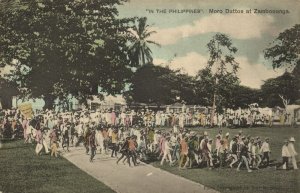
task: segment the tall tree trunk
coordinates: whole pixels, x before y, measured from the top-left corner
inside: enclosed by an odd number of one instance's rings
[[[215,126],[214,125],[214,118],[216,106],[216,95],[214,92],[213,99],[213,103],[210,117],[211,119],[211,127]]]
[[[143,67],[145,64],[145,55],[143,51],[142,53],[142,59]]]

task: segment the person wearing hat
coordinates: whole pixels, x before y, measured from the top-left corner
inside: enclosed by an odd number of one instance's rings
[[[218,135],[216,135],[215,147],[217,151],[220,147],[221,145],[221,144],[220,140],[221,142],[221,137],[218,133]]]
[[[289,169],[288,165],[289,161],[289,157],[291,157],[291,155],[289,151],[288,144],[289,144],[289,140],[285,140],[284,143],[284,145],[282,147],[282,163],[278,164],[280,165],[275,166],[275,169],[277,169],[281,167],[283,168],[281,169],[285,169],[287,170]]]
[[[297,170],[298,169],[297,164],[296,157],[298,154],[295,149],[294,145],[295,141],[295,138],[293,137],[292,136],[289,140],[288,149],[290,153],[293,166],[294,170]]]
[[[223,138],[224,144],[224,146],[227,151],[229,150],[229,144],[230,146],[229,142],[230,144],[229,139],[229,132],[227,132],[224,139]]]
[[[267,159],[266,166],[269,166],[269,159],[271,151],[270,148],[269,142],[269,138],[265,138],[265,140],[262,145],[261,147],[261,151],[263,155],[262,160],[263,162],[266,158],[266,161]]]

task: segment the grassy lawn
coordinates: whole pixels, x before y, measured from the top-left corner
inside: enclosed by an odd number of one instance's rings
[[[171,167],[166,164],[164,166],[160,166],[159,162],[154,162],[153,165],[167,171],[172,173],[202,184],[215,189],[223,193],[296,193],[300,193],[300,170],[291,170],[287,171],[283,170],[274,170],[274,168],[267,168],[253,171],[252,173],[248,173],[247,170],[242,170],[238,172],[234,169],[215,169],[211,170],[207,169],[194,169],[180,170],[176,167]],[[271,155],[271,159],[281,161],[281,150],[284,139],[287,139],[293,135],[296,139],[295,147],[298,154],[300,151],[300,128],[280,127],[276,127],[272,128],[252,128],[242,129],[244,134],[253,136],[269,137],[270,139],[270,145],[272,153]],[[214,137],[217,133],[217,129],[194,129],[198,131],[208,131],[210,137]],[[229,132],[231,136],[238,133],[239,129],[223,129],[223,133]],[[297,160],[299,163],[300,157],[299,155]]]
[[[71,193],[98,193],[115,192],[108,187],[79,169],[74,165],[63,158],[50,158],[50,155],[35,156],[34,146],[29,144],[23,144],[23,141],[2,141],[2,147],[0,150],[0,190],[4,193]]]

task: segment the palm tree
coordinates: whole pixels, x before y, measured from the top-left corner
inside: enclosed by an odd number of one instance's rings
[[[160,46],[159,44],[153,41],[148,39],[152,34],[156,33],[156,31],[150,31],[149,27],[151,27],[147,24],[147,20],[146,16],[141,18],[137,18],[133,27],[132,28],[131,32],[133,36],[132,37],[132,44],[129,49],[129,53],[131,58],[131,61],[137,64],[138,65],[145,65],[145,64],[153,61],[151,48],[150,50],[149,45],[150,44]]]

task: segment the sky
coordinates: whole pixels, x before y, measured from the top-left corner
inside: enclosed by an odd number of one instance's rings
[[[248,86],[252,88],[260,88],[264,80],[277,77],[283,73],[286,69],[278,69],[274,70],[271,66],[271,62],[264,58],[263,52],[281,32],[292,27],[299,22],[300,14],[299,8],[300,4],[299,0],[276,1],[258,0],[245,1],[228,0],[224,1],[216,0],[212,1],[188,0],[131,0],[118,7],[120,17],[147,17],[147,21],[150,26],[150,30],[158,32],[152,35],[150,39],[160,44],[162,47],[152,46],[150,47],[153,53],[154,64],[164,66],[168,65],[172,69],[180,69],[184,72],[194,76],[198,71],[206,66],[209,57],[206,45],[215,33],[223,33],[229,36],[232,40],[233,45],[237,47],[238,51],[235,56],[240,68],[238,74],[242,85]],[[284,10],[284,12],[276,13],[254,13],[255,9],[262,10],[266,9],[271,10]],[[174,13],[174,10],[196,10],[196,13]],[[225,9],[232,10],[231,13],[227,13]],[[245,12],[251,9],[251,13]]]

